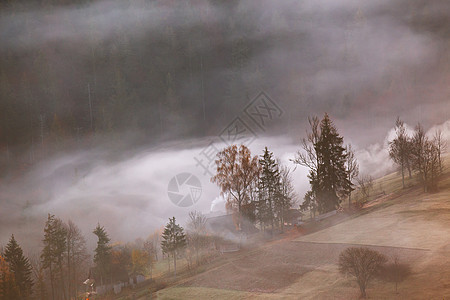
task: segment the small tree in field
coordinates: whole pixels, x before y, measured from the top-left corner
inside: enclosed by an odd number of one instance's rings
[[[199,251],[206,246],[207,237],[206,234],[206,217],[200,212],[192,211],[188,213],[190,219],[188,223],[188,243],[194,251],[196,255],[196,260],[197,266],[199,263]]]
[[[361,194],[363,195],[364,201],[366,201],[369,199],[371,191],[372,191],[373,187],[373,179],[370,175],[366,175],[364,176],[358,177],[357,180]]]
[[[378,252],[367,248],[359,247],[350,247],[342,252],[339,257],[339,271],[343,274],[348,274],[355,277],[360,289],[361,294],[361,298],[366,298],[366,288],[371,279],[378,273],[383,265],[387,260],[385,256]]]
[[[411,269],[408,264],[403,263],[402,264],[397,256],[395,256],[393,262],[383,267],[381,272],[380,277],[386,281],[395,283],[395,292],[398,293],[398,284],[402,282],[408,277],[411,275]]]

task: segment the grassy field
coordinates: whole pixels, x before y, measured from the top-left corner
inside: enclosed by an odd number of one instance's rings
[[[399,285],[397,295],[393,284],[375,279],[366,290],[370,299],[450,299],[450,173],[446,172],[440,184],[440,191],[432,194],[424,193],[415,179],[406,179],[406,188],[402,189],[400,174],[391,174],[375,181],[372,196],[362,211],[346,217],[337,218],[337,222],[321,230],[307,235],[293,234],[252,249],[245,249],[236,253],[224,254],[212,265],[204,266],[202,272],[188,275],[153,294],[153,298],[162,299],[358,299],[359,291],[355,281],[339,274],[337,264],[339,253],[347,247],[357,245],[369,247],[381,252],[391,259],[395,256],[412,267],[413,274]],[[166,262],[160,269],[167,270]],[[355,192],[354,199],[358,199],[359,195]],[[150,299],[148,295],[139,299]]]

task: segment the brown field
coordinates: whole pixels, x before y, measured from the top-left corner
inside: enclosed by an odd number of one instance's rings
[[[335,244],[302,242],[281,240],[281,241],[254,251],[236,259],[230,257],[228,262],[219,267],[196,276],[182,285],[185,286],[192,286],[253,292],[276,293],[293,284],[305,274],[315,270],[326,270],[328,266],[337,264],[339,254],[343,250],[352,245],[346,244]],[[389,256],[397,254],[406,262],[414,263],[426,256],[427,250],[372,246],[372,248]]]
[[[395,256],[399,257],[401,262],[409,264],[413,271],[412,275],[399,285],[397,295],[393,283],[387,283],[378,279],[373,280],[366,291],[370,299],[450,299],[450,179],[448,175],[441,181],[440,192],[432,194],[426,194],[411,180],[407,189],[401,190],[398,175],[393,174],[380,179],[376,183],[384,192],[365,205],[363,210],[349,216],[341,214],[317,224],[317,230],[312,229],[310,234],[302,235],[298,233],[287,235],[283,238],[252,249],[244,249],[236,253],[225,254],[220,258],[221,262],[202,273],[184,279],[172,286],[157,292],[157,299],[352,299],[358,299],[359,295],[358,287],[354,279],[339,274],[337,264],[340,252],[350,246],[365,246],[381,252],[391,259]]]

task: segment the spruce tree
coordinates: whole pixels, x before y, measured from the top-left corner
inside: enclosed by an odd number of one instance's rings
[[[267,147],[265,147],[264,152],[259,161],[261,168],[261,172],[259,180],[259,197],[258,208],[261,220],[264,223],[269,223],[273,231],[274,226],[275,216],[276,211],[275,208],[279,194],[280,174],[278,165],[273,156],[273,153],[269,151]]]
[[[95,250],[94,259],[94,263],[96,264],[96,268],[101,278],[101,281],[110,273],[111,269],[111,251],[112,247],[109,245],[110,239],[104,227],[98,224],[93,232],[98,238],[97,246]],[[103,282],[100,283],[103,284]]]
[[[33,281],[31,277],[32,275],[32,268],[28,258],[23,255],[23,251],[12,234],[10,240],[5,249],[4,253],[4,257],[5,261],[9,264],[9,268],[11,272],[14,276],[15,281],[20,291],[22,299],[29,299],[32,292]]]
[[[161,249],[162,247],[163,252],[169,255],[172,254],[174,261],[174,274],[176,277],[176,260],[177,252],[185,248],[186,246],[186,237],[183,229],[180,225],[176,224],[175,217],[169,219],[169,223],[166,225],[162,234]]]
[[[66,236],[67,232],[65,225],[60,219],[55,217],[54,215],[48,214],[48,218],[44,230],[44,241],[43,239],[44,247],[41,255],[41,259],[44,269],[49,269],[52,295],[52,299],[58,298],[59,299],[66,299],[63,268],[63,261],[67,246]],[[55,287],[55,276],[58,271],[60,284]],[[57,286],[60,289],[56,289]],[[56,292],[60,292],[57,295]]]
[[[318,171],[315,185],[319,211],[323,213],[331,211],[338,208],[340,204],[340,198],[347,195],[351,189],[351,184],[348,179],[345,163],[346,165],[347,154],[343,145],[343,137],[340,136],[336,128],[326,113],[320,124],[320,137],[316,147],[319,160]]]
[[[348,157],[346,150],[343,146],[343,139],[338,133],[336,128],[326,113],[321,121],[316,117],[309,119],[311,130],[307,138],[302,140],[302,147],[305,152],[298,152],[293,162],[307,167],[310,169],[308,176],[310,180],[311,189],[305,196],[305,202],[300,209],[311,209],[315,213],[316,209],[321,213],[325,213],[338,208],[343,197],[348,196],[352,189],[352,185],[349,179],[350,177],[346,168],[346,164]]]

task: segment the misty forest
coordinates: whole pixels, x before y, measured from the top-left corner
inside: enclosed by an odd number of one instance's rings
[[[264,0],[5,0],[0,5],[0,300],[228,299],[445,299],[450,296],[450,93],[450,2],[446,0],[288,0],[284,1]]]

